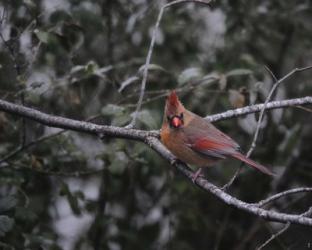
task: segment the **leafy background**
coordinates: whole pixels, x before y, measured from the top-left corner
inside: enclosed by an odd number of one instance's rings
[[[281,228],[282,224],[265,222],[238,210],[229,207],[192,185],[176,173],[153,151],[142,144],[106,137],[103,142],[91,136],[46,127],[27,120],[23,128],[23,119],[0,112],[0,153],[2,159],[24,144],[32,144],[6,161],[0,161],[0,244],[3,249],[199,249],[253,249],[263,243],[275,231]],[[143,68],[153,29],[162,1],[134,0],[74,0],[70,1],[26,0],[3,0],[0,4],[1,25],[0,62],[0,94],[2,99],[25,104],[51,114],[83,120],[91,119],[95,123],[123,126],[129,123],[138,98]],[[274,81],[266,66],[279,78],[295,68],[312,65],[312,7],[311,1],[223,1],[213,1],[211,8],[201,5],[190,4],[176,5],[166,11],[157,34],[143,107],[139,114],[139,129],[160,129],[165,96],[169,89],[177,88],[186,107],[203,116],[240,106],[264,101]],[[253,158],[270,167],[279,175],[274,180],[255,171],[245,169],[229,191],[235,196],[249,202],[257,201],[273,193],[294,187],[311,185],[311,110],[295,108],[271,111],[265,118]],[[255,130],[257,114],[221,122],[216,125],[236,139],[247,152]],[[296,75],[281,84],[274,96],[276,100],[312,95],[311,72],[307,71]],[[289,230],[269,245],[266,249],[303,249],[311,247],[311,229],[292,225]],[[279,201],[272,208],[291,213],[303,213],[311,204],[311,195],[293,195]],[[207,170],[207,179],[220,186],[229,180],[239,163],[225,160],[216,167]],[[243,86],[248,92],[242,96],[239,91]]]

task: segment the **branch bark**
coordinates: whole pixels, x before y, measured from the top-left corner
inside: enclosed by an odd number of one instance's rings
[[[268,102],[266,106],[265,105],[266,104],[259,104],[247,106],[245,107],[232,110],[229,110],[225,112],[213,115],[206,116],[205,119],[211,122],[214,122],[231,118],[242,116],[248,114],[259,112],[263,109],[264,105],[265,106],[265,110],[277,109],[280,108],[291,107],[295,106],[312,104],[312,96],[307,96],[305,97],[304,97],[292,99],[277,101]]]

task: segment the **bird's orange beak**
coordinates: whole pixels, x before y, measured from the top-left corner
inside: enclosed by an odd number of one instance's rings
[[[182,124],[182,123],[181,119],[177,117],[173,117],[172,121],[171,122],[173,127],[177,128],[181,126]]]

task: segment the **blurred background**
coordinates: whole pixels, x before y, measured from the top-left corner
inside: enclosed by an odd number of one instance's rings
[[[108,249],[112,250],[135,249],[175,249],[179,250],[234,249],[254,249],[280,229],[282,224],[264,221],[219,202],[216,198],[194,186],[176,172],[161,158],[144,144],[106,137],[103,142],[93,136],[47,127],[0,111],[0,249]],[[90,120],[96,123],[123,126],[129,123],[138,99],[144,64],[157,16],[165,1],[147,0],[54,0],[1,0],[0,5],[0,98],[32,107],[48,113],[81,120]],[[233,1],[221,0],[212,2],[210,7],[200,4],[179,4],[166,10],[157,33],[142,109],[139,113],[137,127],[143,129],[160,129],[165,97],[170,89],[176,89],[186,107],[203,116],[264,101],[274,82],[268,67],[278,79],[295,68],[312,65],[312,1],[259,1]],[[273,179],[253,170],[245,168],[229,191],[233,196],[248,202],[256,202],[274,193],[296,187],[310,186],[312,178],[311,108],[292,107],[267,112],[252,158],[277,172],[277,177]],[[258,113],[216,123],[218,127],[238,141],[245,151],[249,149],[255,129]],[[312,231],[309,227],[291,226],[286,232],[268,245],[265,249],[308,249],[312,243]],[[279,100],[312,95],[311,70],[294,75],[280,85],[273,98]],[[311,206],[311,194],[298,194],[283,198],[271,205],[272,209],[288,213],[302,213]],[[219,186],[226,184],[240,164],[234,161],[225,161],[206,171],[208,180]]]

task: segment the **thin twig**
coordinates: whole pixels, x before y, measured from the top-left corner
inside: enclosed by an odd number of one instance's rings
[[[260,250],[264,248],[266,246],[272,241],[278,237],[282,234],[287,230],[288,230],[291,224],[292,223],[287,222],[283,227],[283,228],[276,233],[271,235],[272,236],[263,243],[263,244],[256,248],[256,250]]]
[[[222,190],[225,191],[227,191],[229,187],[231,187],[234,182],[240,173],[241,170],[244,165],[244,164],[242,161],[232,177],[231,178],[226,184],[222,186]]]
[[[159,13],[156,24],[154,28],[150,45],[146,59],[145,65],[144,67],[143,76],[141,84],[139,99],[137,103],[137,106],[132,118],[132,119],[129,125],[127,125],[127,128],[133,128],[135,125],[138,114],[141,108],[145,90],[148,73],[148,68],[150,63],[155,42],[156,36],[161,19],[165,8],[163,7],[162,7]]]
[[[300,188],[296,188],[281,192],[269,197],[269,198],[262,200],[256,203],[257,206],[262,207],[274,201],[290,194],[293,194],[305,192],[312,192],[312,187],[302,187]]]
[[[312,96],[307,96],[305,97],[297,98],[278,101],[273,101],[266,104],[268,105],[260,104],[252,105],[232,110],[225,111],[225,112],[213,115],[206,116],[205,119],[210,122],[215,122],[237,117],[242,116],[248,114],[260,112],[265,106],[266,111],[267,110],[276,109],[280,108],[291,107],[302,105],[307,105],[312,103]]]
[[[67,131],[65,130],[61,130],[61,131],[45,136],[43,136],[36,140],[23,145],[21,145],[15,150],[10,153],[2,158],[1,160],[0,158],[0,168],[2,167],[1,165],[2,163],[7,161],[11,159],[20,153],[24,151],[32,146],[36,145],[42,142],[52,138],[61,134]]]
[[[275,75],[272,71],[268,66],[264,65],[264,67],[269,73],[276,83],[278,81],[277,77]]]
[[[143,76],[141,84],[140,93],[135,112],[133,113],[131,122],[125,127],[128,128],[133,128],[135,125],[138,115],[139,112],[141,108],[143,100],[146,87],[147,78],[148,74],[148,70],[152,55],[153,50],[155,43],[156,38],[158,29],[165,9],[178,4],[190,2],[195,3],[199,3],[207,5],[209,5],[210,1],[194,0],[179,0],[168,3],[161,7],[160,12],[159,12],[155,26],[153,30],[152,37],[145,63],[144,67]]]
[[[2,163],[6,162],[14,157],[20,153],[35,145],[37,145],[45,141],[55,137],[62,134],[66,132],[68,130],[63,130],[47,135],[41,137],[24,145],[21,145],[16,149],[5,156],[1,159],[0,158],[0,168],[4,167],[2,166],[1,165]],[[93,116],[87,119],[85,120],[91,122],[91,121],[98,117],[99,116]]]
[[[308,112],[312,113],[312,109],[300,106],[294,106],[294,107],[305,111]]]

